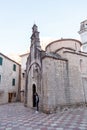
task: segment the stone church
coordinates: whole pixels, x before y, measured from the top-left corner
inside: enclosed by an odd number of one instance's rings
[[[60,39],[52,42],[46,46],[45,51],[41,50],[39,35],[38,28],[35,24],[32,28],[31,43],[29,57],[28,55],[26,66],[26,76],[25,95],[25,105],[29,107],[33,108],[36,106],[35,101],[35,97],[34,93],[37,92],[39,96],[39,106],[40,110],[46,113],[51,113],[63,108],[63,107],[68,106],[66,107],[76,106],[87,103],[87,53],[86,53],[82,51],[81,50],[82,43],[79,41],[75,39]]]

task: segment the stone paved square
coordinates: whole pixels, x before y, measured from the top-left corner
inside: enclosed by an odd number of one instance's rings
[[[87,130],[87,110],[86,106],[85,108],[70,110],[62,112],[60,112],[52,114],[46,114],[41,112],[37,113],[33,110],[29,108],[25,107],[24,106],[22,103],[9,103],[11,104],[0,105],[0,130]]]

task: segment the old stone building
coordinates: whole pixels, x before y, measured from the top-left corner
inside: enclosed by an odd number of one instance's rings
[[[4,104],[5,103],[19,101],[20,99],[20,92],[21,86],[20,77],[21,69],[21,65],[16,62],[12,60],[6,56],[4,54],[0,53],[0,104]]]
[[[34,25],[32,29],[31,44],[30,49],[30,53],[27,60],[26,69],[26,77],[25,96],[25,105],[32,108],[35,107],[35,97],[34,93],[37,92],[39,96],[40,100],[39,105],[40,110],[47,113],[50,113],[62,108],[65,106],[70,106],[74,105],[86,104],[87,102],[87,53],[81,52],[81,48],[82,44],[81,42],[75,39],[61,39],[54,41],[47,45],[45,51],[42,50],[40,44],[39,34],[38,29],[36,25]]]
[[[25,85],[25,81],[26,75],[25,77],[26,70],[26,66],[27,58],[29,55],[29,53],[25,53],[25,54],[20,55],[21,59],[21,92],[20,90],[21,98],[21,102],[24,102],[24,91]]]

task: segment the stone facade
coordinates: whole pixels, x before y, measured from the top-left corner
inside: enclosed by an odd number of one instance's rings
[[[24,92],[25,84],[25,80],[26,66],[27,58],[29,55],[29,53],[25,53],[25,54],[20,55],[21,59],[21,102],[24,102]]]
[[[21,68],[20,64],[19,64],[16,62],[12,60],[6,56],[1,53],[0,54],[0,104],[2,104],[10,102],[19,101],[20,99],[20,86],[21,88],[20,84],[21,86],[20,81],[20,76]]]
[[[58,110],[65,106],[70,106],[75,105],[86,104],[87,102],[87,66],[86,68],[87,62],[87,53],[81,52],[81,47],[82,43],[80,41],[73,39],[61,39],[53,42],[47,45],[45,51],[42,50],[40,44],[38,28],[35,24],[32,29],[30,53],[27,60],[26,69],[26,77],[25,96],[25,105],[32,108],[35,107],[35,98],[34,93],[37,92],[39,96],[40,100],[39,105],[40,110],[45,112],[47,113],[51,113]]]

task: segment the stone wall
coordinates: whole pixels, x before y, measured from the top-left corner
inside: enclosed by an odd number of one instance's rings
[[[68,60],[69,75],[69,80],[70,90],[71,100],[71,104],[74,103],[85,103],[85,98],[86,92],[85,94],[86,89],[84,92],[84,87],[85,83],[83,82],[86,82],[82,80],[85,78],[86,80],[87,76],[87,66],[86,68],[87,61],[87,57],[80,55],[79,53],[79,56],[77,52],[76,54],[66,52],[66,56]]]
[[[85,102],[86,98],[85,100],[86,96],[86,84],[87,72],[87,68],[86,66],[87,62],[87,58],[86,54],[78,52],[71,52],[63,50],[65,51],[62,53],[62,57],[67,58],[68,60],[68,66],[69,72],[68,70],[69,76],[70,91],[71,97],[71,103],[85,103],[86,101]]]
[[[24,102],[24,94],[25,84],[26,78],[25,80],[26,76],[26,65],[27,59],[29,55],[29,53],[25,53],[27,54],[20,55],[21,59],[21,102]]]
[[[46,111],[51,111],[55,110],[60,106],[67,106],[78,105],[87,103],[87,69],[86,65],[87,63],[87,59],[86,55],[82,55],[79,53],[75,52],[73,53],[69,51],[65,51],[64,53],[63,51],[62,57],[67,59],[67,61],[55,59],[47,57],[44,58],[42,62],[42,80],[43,98],[43,110]]]
[[[54,59],[52,58],[45,57],[42,62],[42,87],[43,91],[42,89],[43,93],[43,111],[47,112],[56,110],[59,105],[63,105],[68,104],[70,99],[68,98],[70,98],[68,86],[68,82],[67,67],[67,61]]]
[[[12,93],[16,92],[16,101],[18,97],[18,94],[21,94],[19,93],[20,83],[19,75],[20,71],[19,73],[20,69],[20,65],[6,57],[2,55],[0,55],[1,58],[2,56],[3,60],[2,65],[0,65],[0,71],[1,79],[0,86],[0,90],[4,92],[0,93],[0,98],[3,100],[0,100],[0,104],[7,103],[8,103],[8,93]],[[16,66],[16,71],[13,71],[13,67],[14,63]],[[12,80],[15,79],[15,84],[13,87],[12,83]]]

